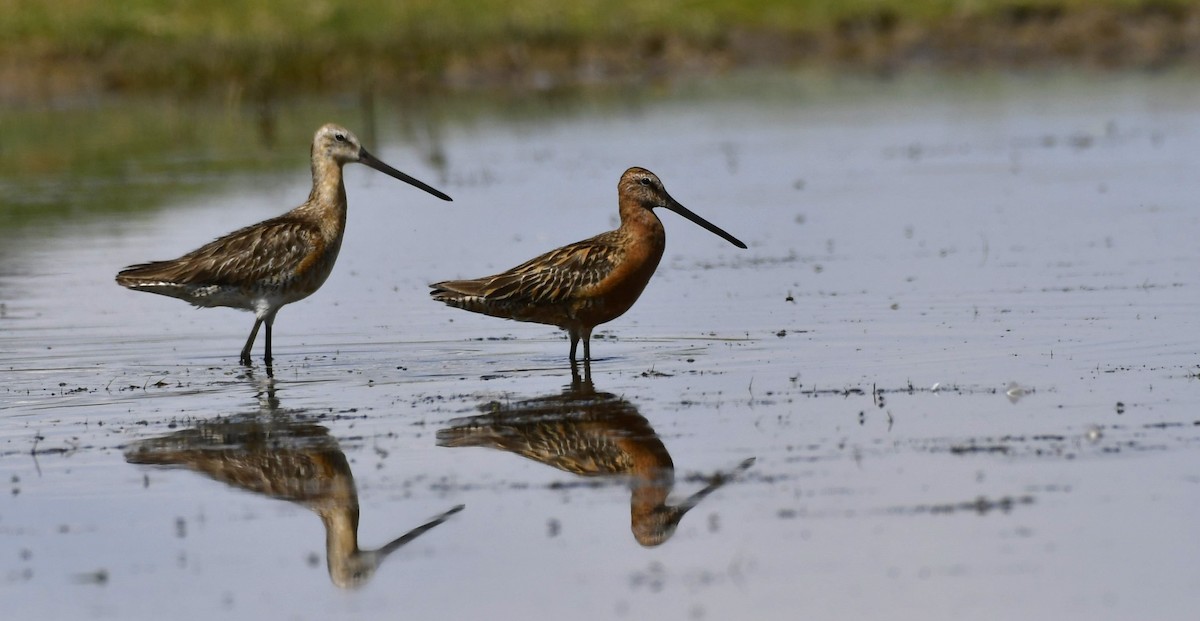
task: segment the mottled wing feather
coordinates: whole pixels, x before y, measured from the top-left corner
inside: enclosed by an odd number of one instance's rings
[[[610,232],[551,251],[500,274],[473,280],[444,282],[433,285],[433,295],[443,301],[453,301],[454,294],[481,298],[489,303],[500,303],[509,305],[532,304],[540,305],[562,303],[577,297],[604,280],[620,262],[623,251],[615,238],[615,232]]]
[[[490,416],[469,419],[465,424],[437,431],[438,445],[448,447],[481,446],[510,452],[576,475],[590,476],[628,472],[633,469],[633,457],[616,442],[613,430],[603,427],[597,429],[577,421],[554,422],[494,423]]]
[[[284,216],[235,231],[175,260],[154,262],[132,266],[121,272],[117,280],[126,286],[137,285],[139,281],[195,286],[225,286],[234,287],[285,282],[300,275],[306,268],[306,262],[317,254],[323,244],[318,230],[310,223]]]

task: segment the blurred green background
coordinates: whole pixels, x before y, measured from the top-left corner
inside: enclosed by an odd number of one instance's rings
[[[329,119],[344,119],[360,128],[414,109],[432,129],[454,110],[469,117],[472,109],[523,111],[548,98],[612,96],[613,89],[635,92],[747,68],[773,70],[803,68],[835,74],[885,75],[912,68],[956,71],[986,68],[1153,69],[1194,63],[1200,55],[1200,2],[1189,0],[487,0],[210,0],[202,3],[179,0],[0,0],[0,226],[14,227],[71,216],[137,210],[247,174],[304,169],[311,129]]]
[[[572,0],[381,0],[292,2],[287,0],[128,0],[117,3],[99,0],[0,0],[0,43],[10,98],[15,91],[62,88],[74,80],[105,89],[157,88],[178,91],[234,86],[258,95],[362,86],[540,87],[686,70],[708,71],[749,64],[834,62],[889,67],[906,63],[1018,65],[1053,60],[1128,66],[1159,64],[1191,55],[1200,27],[1195,0]]]

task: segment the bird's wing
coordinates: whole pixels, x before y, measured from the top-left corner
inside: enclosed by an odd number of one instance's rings
[[[253,282],[285,281],[300,275],[320,256],[325,243],[315,225],[287,216],[283,216],[235,231],[173,261],[162,261],[133,266],[121,273],[130,277],[179,284],[206,285],[242,285]]]
[[[492,302],[547,304],[562,302],[577,296],[603,281],[619,263],[623,253],[619,244],[615,244],[611,234],[603,234],[593,238],[558,248],[497,275],[468,281],[450,281],[434,285],[434,289],[442,289],[470,296],[477,296]]]

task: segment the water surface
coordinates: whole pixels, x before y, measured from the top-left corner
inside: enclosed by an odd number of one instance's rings
[[[38,115],[115,132],[115,163],[91,169],[57,165],[2,180],[9,196],[0,256],[0,477],[10,488],[0,501],[1,588],[11,618],[283,618],[472,617],[693,618],[1190,618],[1200,583],[1193,518],[1200,507],[1197,324],[1200,116],[1191,76],[906,77],[888,81],[745,75],[707,82],[583,96],[456,102],[293,102],[272,111],[195,103],[97,102]],[[323,290],[279,313],[273,374],[235,364],[252,316],[122,290],[111,279],[127,263],[174,257],[234,228],[283,212],[308,195],[307,139],[325,119],[354,127],[378,157],[452,194],[448,205],[358,165],[347,168],[350,219],[340,260]],[[659,272],[630,313],[598,330],[589,378],[572,379],[565,337],[554,329],[469,314],[428,301],[428,282],[487,274],[616,225],[616,178],[631,164],[654,170],[677,200],[750,244],[742,251],[671,213],[661,214],[670,240]],[[578,466],[579,452],[536,459],[509,445],[452,446],[465,429],[510,438],[543,433],[623,446],[643,469]],[[406,540],[373,573],[351,563],[462,505],[462,510]],[[151,129],[144,152],[126,146],[130,113]]]

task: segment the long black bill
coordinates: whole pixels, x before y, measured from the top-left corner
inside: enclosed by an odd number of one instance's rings
[[[373,156],[366,150],[360,148],[359,157],[360,162],[376,170],[421,189],[445,201],[452,201],[453,199],[446,194],[402,172],[395,169]]]
[[[707,486],[694,494],[675,508],[678,510],[685,512],[690,510],[695,507],[698,503],[710,494],[732,480],[738,475],[750,468],[755,463],[756,458],[752,457],[742,461],[739,465],[729,472],[719,472],[712,477]]]
[[[379,562],[385,557],[393,552],[397,549],[405,545],[431,529],[446,521],[449,517],[463,509],[465,505],[458,505],[436,517],[424,524],[415,528],[404,535],[380,548],[377,552],[380,557]]]
[[[736,246],[743,249],[747,248],[746,244],[731,235],[722,229],[704,219],[698,215],[687,209],[672,198],[668,197],[666,208],[679,214],[690,220],[696,224],[721,237]]]

